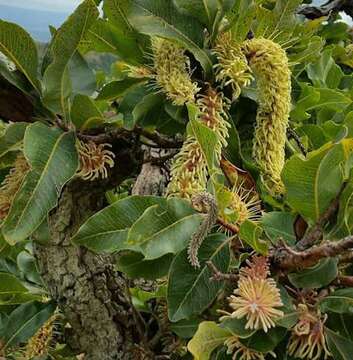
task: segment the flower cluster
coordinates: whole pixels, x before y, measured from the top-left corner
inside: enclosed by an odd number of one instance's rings
[[[240,319],[246,316],[247,322],[244,328],[257,330],[261,329],[266,332],[271,328],[275,326],[275,321],[283,317],[284,313],[277,308],[283,306],[281,299],[279,290],[274,279],[269,277],[269,268],[266,257],[253,257],[251,262],[248,260],[248,266],[242,268],[239,274],[238,288],[234,292],[229,298],[229,305],[234,310],[229,316]]]
[[[35,357],[44,356],[48,354],[53,339],[54,327],[54,323],[56,316],[54,315],[46,322],[28,342],[26,346],[24,359],[29,360]]]
[[[169,99],[176,105],[183,105],[186,103],[195,101],[195,96],[199,89],[196,83],[193,83],[190,76],[190,69],[189,60],[185,54],[185,49],[174,42],[164,39],[155,36],[152,40],[153,59],[154,65],[155,77],[157,84],[164,92]]]
[[[7,215],[10,209],[13,200],[17,192],[20,188],[25,176],[30,169],[29,165],[22,153],[17,157],[17,158],[13,167],[5,178],[0,188],[0,219],[4,219]]]
[[[227,86],[231,86],[233,91],[233,100],[239,97],[243,87],[248,86],[253,79],[250,67],[249,66],[246,57],[242,51],[241,45],[233,40],[230,32],[226,32],[219,35],[213,51],[217,57],[218,63],[214,66],[216,70],[216,79],[223,87]]]
[[[318,360],[322,358],[322,354],[325,360],[331,355],[327,347],[324,328],[325,317],[323,320],[321,314],[310,311],[305,304],[301,304],[298,306],[299,314],[299,320],[293,329],[288,345],[288,354],[295,357],[295,358],[311,360]]]
[[[260,169],[262,180],[268,191],[275,196],[284,193],[284,187],[281,178],[281,173],[284,166],[285,158],[285,149],[286,133],[289,116],[291,100],[291,73],[289,68],[288,61],[285,51],[277,44],[270,40],[262,38],[256,38],[244,42],[243,49],[249,61],[249,65],[255,76],[258,85],[259,107],[257,113],[257,122],[253,147],[253,155]]]
[[[97,144],[92,141],[84,142],[78,139],[77,144],[77,148],[79,156],[80,162],[80,167],[77,174],[80,177],[85,180],[90,180],[92,181],[100,177],[105,179],[108,175],[108,167],[112,168],[114,166],[114,162],[113,158],[115,157],[114,153],[106,149],[112,145],[108,144]]]

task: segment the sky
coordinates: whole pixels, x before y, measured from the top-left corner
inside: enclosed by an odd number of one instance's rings
[[[69,12],[76,8],[81,1],[82,0],[10,0],[12,1],[6,0],[0,0],[0,5],[13,6],[31,10],[30,9],[50,11],[61,12]]]

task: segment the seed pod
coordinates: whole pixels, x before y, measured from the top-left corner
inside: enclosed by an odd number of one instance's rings
[[[155,36],[152,40],[152,44],[155,78],[157,84],[171,101],[176,105],[183,105],[189,102],[194,102],[196,93],[199,91],[197,84],[192,82],[190,75],[190,66],[188,57],[185,54],[185,49],[172,41],[164,39]]]
[[[273,195],[278,195],[284,193],[284,186],[281,179],[281,174],[285,161],[285,150],[286,132],[288,124],[291,101],[291,73],[289,68],[288,61],[285,51],[277,44],[270,40],[262,38],[249,40],[244,42],[243,49],[249,61],[249,65],[255,76],[258,88],[259,106],[257,113],[257,122],[253,147],[253,155],[255,160],[260,168],[262,180],[268,191]]]

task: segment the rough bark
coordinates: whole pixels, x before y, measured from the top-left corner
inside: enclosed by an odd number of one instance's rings
[[[72,328],[72,336],[69,343],[73,348],[85,353],[85,360],[134,359],[132,350],[133,342],[132,309],[129,297],[127,295],[125,279],[114,271],[108,256],[98,256],[83,248],[74,246],[70,242],[70,238],[87,218],[101,208],[103,198],[101,191],[90,193],[83,187],[77,184],[73,184],[65,188],[57,208],[49,217],[50,241],[46,245],[36,245],[36,253],[42,277],[51,295],[58,303],[61,310],[65,315]]]

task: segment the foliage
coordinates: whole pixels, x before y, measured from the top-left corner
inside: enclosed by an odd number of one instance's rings
[[[99,1],[85,0],[58,30],[52,29],[52,39],[41,57],[29,34],[17,25],[0,20],[0,83],[31,105],[30,120],[17,119],[14,112],[9,119],[1,107],[0,168],[1,177],[0,200],[0,355],[10,359],[31,359],[27,348],[47,328],[63,334],[47,341],[45,349],[36,354],[42,359],[73,359],[78,353],[66,338],[67,320],[41,279],[35,253],[36,246],[50,241],[50,212],[56,208],[64,188],[70,183],[93,183],[92,191],[105,190],[103,209],[89,217],[71,237],[71,244],[114,259],[116,269],[129,280],[133,310],[146,324],[144,342],[154,354],[184,359],[213,359],[254,360],[275,357],[279,359],[350,359],[353,349],[353,341],[348,318],[352,315],[353,183],[353,54],[352,33],[336,12],[324,18],[309,19],[297,13],[301,0],[104,0],[100,12]],[[131,190],[138,174],[135,169],[126,174],[123,152],[140,150],[166,148],[167,157],[160,156],[157,162],[170,171],[171,178],[164,195],[133,195]],[[87,54],[92,51],[112,54],[112,68],[93,71],[87,63]],[[148,289],[138,284],[141,278],[152,284]],[[27,171],[20,171],[18,158],[25,163]]]

